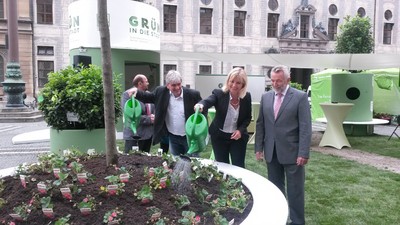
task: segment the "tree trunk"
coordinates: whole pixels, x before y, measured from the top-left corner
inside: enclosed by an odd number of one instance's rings
[[[101,43],[102,66],[103,72],[103,83],[104,97],[105,129],[106,151],[106,165],[118,165],[118,158],[116,146],[115,120],[114,101],[114,96],[113,81],[111,61],[111,56],[110,35],[108,23],[107,0],[98,0],[98,21],[100,33]]]

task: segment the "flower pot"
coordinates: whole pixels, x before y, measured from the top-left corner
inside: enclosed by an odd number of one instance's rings
[[[105,153],[105,129],[83,130],[58,130],[58,131],[52,128],[50,130],[50,148],[51,152],[59,154],[63,154],[63,150],[68,149],[75,148],[81,151],[86,153],[88,149],[94,149],[98,153]]]

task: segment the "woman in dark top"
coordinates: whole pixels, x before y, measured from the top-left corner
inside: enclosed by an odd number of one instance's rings
[[[252,117],[251,94],[245,90],[247,90],[247,75],[244,69],[238,67],[231,70],[228,75],[224,86],[220,89],[214,89],[211,95],[207,98],[199,102],[195,107],[199,107],[200,111],[205,110],[214,106],[216,112],[215,117],[209,128],[209,132],[216,161],[221,162],[228,163],[232,162],[232,164],[243,168],[245,167],[245,162],[246,148],[249,137],[247,129]]]

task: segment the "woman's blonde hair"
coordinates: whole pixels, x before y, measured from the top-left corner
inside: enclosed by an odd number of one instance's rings
[[[229,72],[227,78],[225,82],[225,84],[222,88],[223,92],[225,92],[225,93],[229,91],[229,82],[237,77],[239,78],[243,85],[242,89],[240,91],[239,96],[240,98],[244,98],[246,94],[247,90],[247,75],[244,69],[240,67],[235,67]]]

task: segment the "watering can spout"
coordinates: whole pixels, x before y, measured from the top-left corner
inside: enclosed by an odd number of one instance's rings
[[[196,141],[195,140],[191,140],[190,142],[189,151],[188,149],[188,154],[192,154],[197,152],[199,148],[199,147]]]

